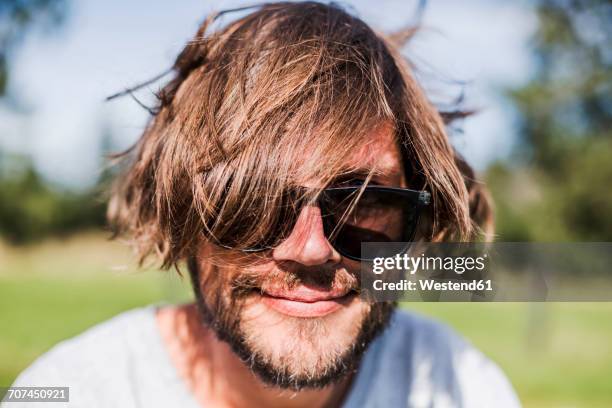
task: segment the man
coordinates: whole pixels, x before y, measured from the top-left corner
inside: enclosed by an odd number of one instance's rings
[[[129,237],[142,261],[153,256],[165,268],[187,264],[197,301],[193,305],[152,307],[126,313],[54,348],[22,374],[15,385],[69,385],[73,406],[292,407],[483,407],[519,405],[511,387],[497,367],[446,327],[413,314],[397,311],[391,302],[370,302],[358,296],[362,241],[469,240],[490,232],[490,215],[485,192],[473,179],[469,166],[455,155],[445,133],[443,119],[423,94],[397,50],[402,35],[384,37],[336,6],[308,2],[270,4],[250,9],[250,14],[213,31],[218,15],[208,18],[174,64],[175,77],[159,93],[160,104],[151,122],[134,148],[124,154],[128,163],[112,194],[108,215],[118,234]]]

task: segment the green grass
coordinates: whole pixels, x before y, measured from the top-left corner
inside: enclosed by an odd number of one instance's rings
[[[73,336],[96,323],[104,320],[122,311],[160,299],[163,294],[156,282],[144,279],[129,279],[125,281],[115,278],[104,279],[100,278],[73,281],[66,278],[0,278],[0,319],[2,326],[0,337],[0,385],[10,384],[17,373],[44,351],[59,341]]]
[[[21,370],[28,366],[35,358],[58,342],[77,334],[97,323],[128,309],[160,301],[176,302],[189,298],[187,284],[176,278],[173,272],[163,273],[152,271],[137,273],[126,250],[117,244],[107,242],[96,235],[84,235],[65,241],[53,241],[33,247],[15,249],[0,246],[0,386],[9,385]],[[515,303],[410,303],[402,306],[413,311],[435,317],[454,327],[487,355],[499,364],[509,377],[525,407],[612,407],[612,303],[545,303],[537,304]]]
[[[186,284],[173,272],[146,271],[140,273],[129,260],[130,256],[126,249],[117,244],[111,243],[96,235],[84,235],[61,241],[53,241],[32,247],[18,248],[0,247],[0,387],[10,385],[18,374],[41,354],[60,341],[75,336],[93,325],[131,308],[158,302],[179,302],[189,298]]]

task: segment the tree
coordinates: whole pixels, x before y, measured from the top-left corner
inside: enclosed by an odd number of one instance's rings
[[[71,192],[56,186],[49,185],[38,173],[28,157],[20,155],[3,153],[0,149],[0,237],[14,243],[23,243],[53,235],[66,234],[86,228],[98,227],[104,224],[104,214],[105,206],[99,194],[100,185],[83,192]],[[7,87],[11,65],[11,60],[27,35],[33,31],[55,29],[63,22],[66,16],[67,0],[0,0],[0,100],[9,98]]]
[[[612,83],[612,51],[609,46],[612,23],[612,5],[605,1],[587,0],[538,0],[536,10],[540,26],[531,40],[537,68],[532,80],[525,86],[510,91],[509,96],[521,115],[520,144],[511,161],[497,164],[489,169],[488,180],[498,201],[498,222],[500,237],[505,240],[612,240],[612,133],[612,102],[610,98]]]

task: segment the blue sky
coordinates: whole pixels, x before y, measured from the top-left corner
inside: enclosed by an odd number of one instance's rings
[[[13,68],[11,86],[31,110],[29,115],[20,115],[0,108],[0,143],[3,149],[29,154],[46,177],[53,181],[75,187],[85,186],[95,180],[102,166],[99,148],[100,129],[105,125],[113,129],[116,148],[128,147],[140,135],[148,115],[128,97],[104,104],[104,97],[155,75],[169,67],[185,43],[193,34],[205,15],[212,11],[247,4],[243,1],[204,1],[184,0],[180,2],[135,0],[127,1],[110,0],[104,1],[80,0],[72,2],[67,24],[57,33],[32,35],[17,55]],[[450,0],[429,0],[423,16],[421,31],[403,52],[417,65],[422,80],[434,99],[458,94],[460,87],[447,85],[447,79],[465,81],[465,107],[478,109],[479,113],[463,122],[463,133],[453,136],[453,143],[477,168],[482,169],[492,160],[507,155],[516,137],[516,120],[510,105],[500,97],[502,88],[518,86],[528,80],[533,69],[527,42],[537,23],[528,2],[509,2],[485,0],[454,1]],[[377,30],[388,31],[411,22],[418,2],[414,0],[374,1],[341,1]],[[158,87],[153,86],[139,94],[145,102]]]

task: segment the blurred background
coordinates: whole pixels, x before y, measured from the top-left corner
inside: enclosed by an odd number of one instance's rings
[[[140,104],[151,106],[163,79],[136,92],[137,101],[129,96],[105,103],[104,97],[165,72],[207,13],[246,4],[238,1],[184,1],[176,3],[158,1],[28,0],[0,0],[0,386],[9,386],[19,372],[54,344],[126,309],[157,302],[178,302],[190,299],[187,283],[175,273],[137,269],[126,246],[109,240],[104,224],[105,201],[103,192],[114,171],[104,160],[104,155],[130,147],[142,131],[149,114]],[[476,168],[491,190],[496,204],[497,241],[612,241],[612,70],[612,3],[601,0],[464,1],[440,0],[354,1],[340,3],[377,29],[388,32],[412,24],[422,28],[404,50],[434,103],[444,110],[459,106],[476,114],[450,126],[451,141]],[[526,407],[612,407],[612,304],[600,303],[420,304],[402,306],[441,319],[459,330],[505,370]]]

